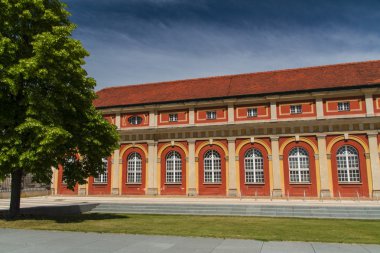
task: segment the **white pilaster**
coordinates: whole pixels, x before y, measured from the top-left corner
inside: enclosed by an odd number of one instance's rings
[[[227,138],[228,142],[228,158],[229,156],[228,163],[228,183],[227,181],[228,187],[228,196],[233,196],[233,197],[237,196],[237,192],[236,175],[235,155],[235,142],[236,138],[232,137],[228,137],[230,138]]]

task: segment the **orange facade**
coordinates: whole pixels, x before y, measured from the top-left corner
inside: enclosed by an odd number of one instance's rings
[[[294,101],[277,103],[277,117],[280,119],[303,118],[306,117],[316,117],[316,110],[315,101],[313,100],[307,100],[305,101]],[[292,113],[291,111],[291,107],[293,106],[300,106],[301,108],[301,112],[299,113]]]
[[[339,97],[337,98],[324,99],[323,101],[324,105],[324,115],[327,116],[350,115],[355,114],[360,114],[364,115],[366,113],[366,109],[364,97]],[[338,102],[348,102],[350,107],[349,111],[340,111],[338,107]]]
[[[241,121],[256,120],[254,121],[261,120],[266,120],[270,119],[270,109],[269,104],[255,104],[253,105],[242,105],[236,106],[234,111],[235,121]],[[255,109],[257,112],[257,116],[250,116],[248,112],[249,109]]]

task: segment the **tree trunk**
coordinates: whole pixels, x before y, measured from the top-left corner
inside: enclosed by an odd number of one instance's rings
[[[13,171],[11,175],[11,194],[10,205],[9,216],[10,218],[14,218],[19,215],[20,211],[20,206],[21,188],[23,171],[22,169],[18,169],[14,171]]]

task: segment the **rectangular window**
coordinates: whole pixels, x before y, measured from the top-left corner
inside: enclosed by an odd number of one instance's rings
[[[169,114],[169,122],[177,122],[178,120],[178,114]]]
[[[302,105],[291,105],[290,108],[290,113],[293,114],[301,114],[302,112]]]
[[[102,184],[103,183],[107,183],[108,177],[107,179],[108,174],[106,170],[105,173],[99,174],[98,177],[94,178],[94,183]]]
[[[107,183],[108,179],[108,160],[105,158],[103,158],[102,161],[103,165],[104,173],[99,174],[98,177],[94,177],[94,183],[103,184],[103,183]]]
[[[350,103],[348,102],[338,102],[338,111],[350,111]]]
[[[257,117],[257,108],[248,108],[247,111],[247,117]]]
[[[206,114],[207,119],[216,119],[216,112],[214,111],[207,111]]]

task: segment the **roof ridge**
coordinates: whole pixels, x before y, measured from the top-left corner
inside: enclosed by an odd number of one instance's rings
[[[310,69],[325,68],[335,67],[360,64],[376,62],[380,62],[380,60],[367,60],[369,61],[348,62],[333,64],[314,66],[309,66],[297,68],[289,68],[277,70],[262,71],[256,72],[245,73],[235,74],[222,75],[196,78],[183,79],[171,80],[167,81],[153,82],[138,84],[123,85],[117,86],[112,86],[106,87],[96,92],[99,92],[105,90],[111,89],[115,89],[130,87],[134,87],[138,86],[139,87],[144,86],[164,84],[169,84],[181,82],[187,82],[199,80],[205,80],[223,78],[231,78],[230,81],[231,82],[233,77],[243,76],[248,75],[257,75],[267,73],[277,73],[294,71]]]

